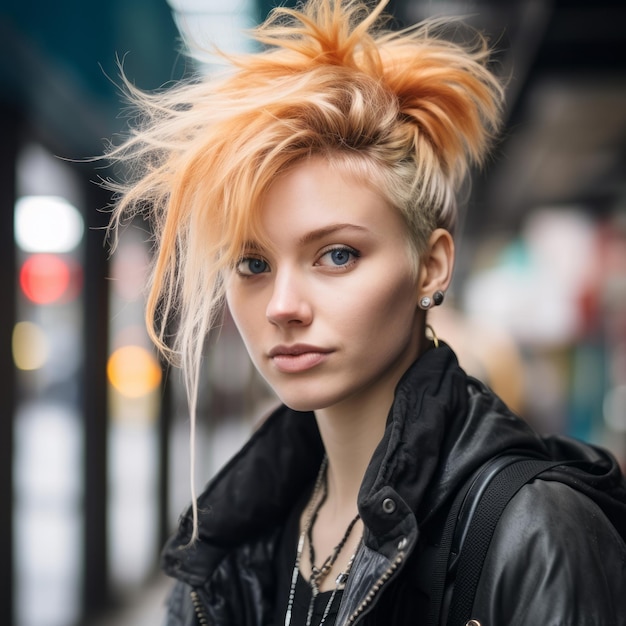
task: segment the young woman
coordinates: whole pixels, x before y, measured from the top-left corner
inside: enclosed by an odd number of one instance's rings
[[[126,216],[147,211],[154,227],[156,257],[147,311],[157,346],[184,366],[193,416],[204,337],[227,305],[257,369],[283,402],[196,500],[164,552],[164,569],[178,581],[169,601],[168,624],[267,625],[424,624],[429,613],[429,553],[456,492],[486,461],[511,450],[549,458],[548,446],[483,385],[462,372],[451,349],[427,331],[427,309],[442,304],[454,264],[455,196],[471,162],[480,162],[498,125],[502,88],[487,67],[487,49],[450,43],[436,35],[442,24],[433,22],[398,33],[383,30],[380,17],[386,1],[371,9],[351,0],[311,0],[298,10],[279,9],[255,32],[266,51],[233,59],[233,72],[219,79],[204,78],[152,97],[132,91],[144,113],[143,124],[111,157],[130,162],[136,177],[120,191],[114,227]],[[484,624],[617,624],[626,621],[626,546],[593,499],[559,482],[537,480],[523,487],[504,512],[489,550],[474,604],[475,619]],[[615,475],[614,461],[599,451],[585,448],[583,455]],[[165,330],[177,326],[173,345]]]

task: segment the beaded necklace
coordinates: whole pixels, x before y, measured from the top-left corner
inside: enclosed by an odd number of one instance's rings
[[[356,523],[361,518],[358,513],[348,526],[341,540],[319,568],[315,564],[315,552],[312,539],[312,531],[319,512],[327,497],[327,485],[326,474],[328,461],[326,456],[320,468],[309,507],[307,519],[299,538],[295,562],[292,575],[284,626],[290,626],[296,586],[305,540],[308,539],[309,545],[309,555],[311,566],[311,576],[309,582],[311,589],[311,597],[307,613],[306,626],[311,626],[314,607],[322,583],[332,568],[339,554],[345,545]],[[356,551],[351,556],[345,570],[337,576],[336,583],[324,610],[319,626],[323,626],[329,613],[338,590],[344,588],[356,555]]]

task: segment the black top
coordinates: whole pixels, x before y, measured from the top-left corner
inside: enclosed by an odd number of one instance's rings
[[[283,529],[276,554],[276,560],[275,564],[277,580],[274,623],[278,626],[284,626],[293,572],[300,533],[299,522],[303,511],[311,496],[311,492],[307,490],[304,497],[300,499],[292,510]],[[298,572],[290,626],[305,626],[312,594],[311,587],[302,575]],[[331,598],[333,591],[326,591],[318,594],[314,604],[311,626],[317,626],[320,622]],[[342,595],[342,590],[337,590],[333,601],[323,626],[334,626]]]

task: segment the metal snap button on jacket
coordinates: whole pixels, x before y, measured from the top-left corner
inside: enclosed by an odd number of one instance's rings
[[[396,511],[396,504],[394,500],[390,498],[385,498],[382,503],[382,507],[384,512],[390,514]]]

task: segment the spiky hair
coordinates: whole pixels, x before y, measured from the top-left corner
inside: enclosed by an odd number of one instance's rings
[[[265,48],[262,52],[227,58],[233,71],[219,78],[205,76],[157,93],[145,94],[127,84],[129,95],[141,113],[127,140],[109,153],[111,159],[129,164],[130,180],[114,187],[118,194],[110,229],[115,232],[122,221],[142,212],[150,219],[154,235],[155,256],[146,315],[153,340],[166,355],[183,363],[192,406],[197,392],[199,363],[204,339],[219,314],[223,299],[222,272],[238,260],[247,241],[262,239],[258,214],[263,195],[276,177],[307,156],[321,155],[372,184],[405,217],[410,244],[419,254],[433,229],[440,227],[453,231],[456,218],[456,193],[471,164],[481,162],[499,122],[503,88],[487,66],[489,48],[480,36],[471,46],[451,42],[442,36],[445,20],[432,20],[395,33],[382,14],[388,0],[379,1],[372,9],[359,0],[309,0],[298,9],[278,8],[252,34]],[[175,341],[168,342],[165,329],[177,318]]]

